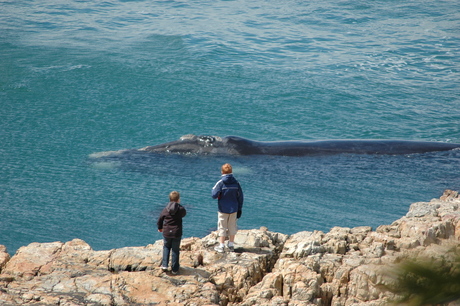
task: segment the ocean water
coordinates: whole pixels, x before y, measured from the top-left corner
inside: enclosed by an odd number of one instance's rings
[[[460,143],[460,3],[456,1],[302,1],[290,0],[220,1],[36,0],[20,1],[0,0],[0,241],[12,255],[20,247],[33,242],[67,241],[80,237],[97,250],[146,245],[162,238],[156,230],[156,220],[171,190],[179,190],[188,213],[184,221],[184,237],[203,237],[216,228],[216,203],[210,196],[212,186],[219,178],[220,165],[230,161],[245,193],[245,205],[239,225],[242,230],[267,226],[270,230],[289,234],[306,230],[328,231],[335,226],[377,226],[390,223],[404,215],[411,203],[439,197],[445,188],[460,190],[460,151],[395,156],[346,154],[333,156],[285,157],[136,156],[116,159],[92,159],[92,153],[142,147],[174,140],[185,134],[235,135],[261,141],[337,139],[399,139],[450,142]]]

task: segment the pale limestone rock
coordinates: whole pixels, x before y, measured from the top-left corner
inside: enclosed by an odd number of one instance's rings
[[[250,288],[259,282],[272,268],[288,235],[269,232],[265,230],[239,231],[237,238],[237,252],[223,254],[215,252],[212,248],[216,242],[216,232],[202,239],[194,238],[184,239],[181,248],[181,274],[176,276],[162,273],[158,267],[162,257],[162,241],[143,247],[130,247],[107,251],[94,251],[84,241],[77,239],[64,243],[52,243],[34,244],[21,248],[13,258],[8,261],[0,278],[0,285],[6,289],[0,292],[0,302],[7,302],[13,305],[20,305],[36,301],[45,305],[86,305],[92,303],[102,305],[127,305],[136,304],[181,305],[186,302],[190,305],[214,305],[242,301]],[[197,254],[203,256],[200,265],[192,263]]]
[[[314,254],[323,253],[325,252],[325,247],[321,244],[324,233],[320,231],[309,232],[305,231],[306,232],[301,232],[291,235],[285,244],[280,256],[282,258],[288,257],[289,258],[300,258]]]
[[[8,254],[7,249],[4,245],[0,245],[0,272],[1,274],[2,270],[6,264],[10,259],[10,255]]]
[[[445,190],[442,196],[441,196],[439,200],[444,202],[455,201],[459,199],[460,197],[460,195],[458,191],[446,190]],[[437,199],[433,199],[436,201],[437,201]]]
[[[282,280],[283,278],[281,274],[277,273],[270,273],[258,284],[252,287],[249,291],[242,305],[259,305],[272,299],[272,298],[277,296],[280,297],[283,295],[283,287]]]
[[[93,293],[95,294],[90,294],[86,296],[85,301],[90,304],[90,303],[94,303],[98,305],[111,305],[112,301],[112,299],[111,295],[100,294],[98,293]]]
[[[436,199],[428,203],[417,203],[411,206],[411,210],[407,215],[391,225],[381,226],[374,233],[369,227],[351,228],[333,228],[329,233],[315,232],[303,232],[292,235],[286,242],[272,273],[265,276],[263,281],[252,288],[245,300],[244,305],[256,305],[258,300],[261,305],[269,305],[271,300],[283,303],[288,300],[288,305],[310,304],[315,305],[386,305],[393,295],[383,289],[392,281],[385,272],[391,264],[409,256],[419,256],[433,253],[433,258],[444,252],[432,248],[444,242],[458,244],[459,230],[459,217],[458,210],[459,202],[458,198],[449,198],[448,203]],[[273,279],[283,275],[283,298],[279,299],[280,294],[274,288]],[[295,271],[302,271],[307,266],[311,274],[301,273],[303,282],[295,282]],[[316,289],[319,283],[319,292],[314,290],[307,291],[303,288],[306,283]],[[318,274],[324,282],[316,283]],[[297,301],[298,297],[303,298],[303,302]],[[297,297],[293,297],[293,291]]]
[[[2,274],[28,278],[32,278],[37,275],[42,267],[50,263],[56,256],[56,255],[61,249],[64,244],[60,242],[56,242],[43,244],[37,243],[33,243],[25,247],[21,247],[13,257],[7,263],[5,267],[2,271]]]
[[[130,271],[128,272],[137,271],[144,271],[151,270],[161,262],[162,254],[162,249],[158,247],[157,248],[153,247],[127,247],[114,250],[110,255],[109,259],[109,263],[108,267],[110,271]]]

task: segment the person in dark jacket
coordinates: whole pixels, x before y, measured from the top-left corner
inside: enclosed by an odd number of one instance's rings
[[[215,185],[212,190],[212,198],[218,199],[218,223],[219,245],[215,247],[215,250],[219,252],[224,252],[225,247],[224,243],[227,236],[229,237],[228,248],[230,251],[234,251],[234,239],[237,232],[237,219],[241,217],[244,197],[242,189],[238,181],[234,177],[232,173],[232,167],[229,163],[222,165],[221,169],[222,177]]]
[[[172,249],[172,264],[171,269],[173,274],[177,274],[180,266],[179,262],[180,250],[180,245],[182,234],[182,219],[186,214],[186,210],[180,203],[180,194],[176,191],[172,191],[169,195],[169,199],[170,201],[162,211],[158,219],[157,225],[158,227],[158,231],[163,233],[164,240],[162,264],[162,271],[168,271],[170,253]]]

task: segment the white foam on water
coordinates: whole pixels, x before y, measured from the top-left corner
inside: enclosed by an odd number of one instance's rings
[[[247,174],[251,174],[252,172],[252,170],[248,167],[244,167],[234,166],[236,167],[232,167],[232,170],[233,174],[237,174],[236,175],[240,174],[242,175]]]
[[[115,151],[108,151],[98,152],[92,153],[87,156],[90,158],[99,158],[112,156],[116,156],[121,154],[127,151],[128,150],[119,150]]]

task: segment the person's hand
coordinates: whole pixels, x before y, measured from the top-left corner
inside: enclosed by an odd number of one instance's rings
[[[163,229],[158,229],[158,233],[159,231],[160,233],[163,232]]]
[[[237,219],[239,219],[240,218],[242,214],[242,210],[238,210],[237,215]]]

